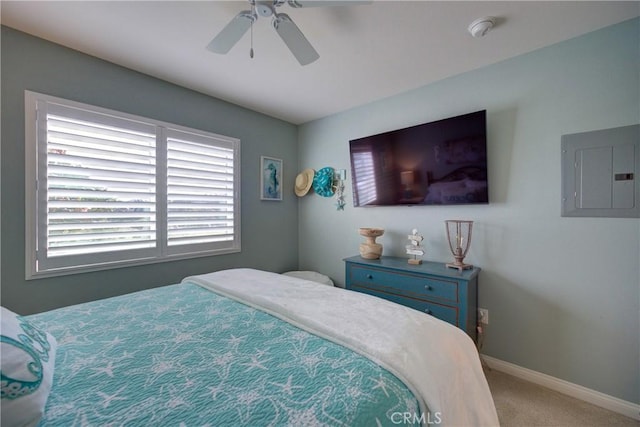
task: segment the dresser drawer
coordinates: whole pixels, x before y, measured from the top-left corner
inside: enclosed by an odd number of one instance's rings
[[[458,282],[454,280],[441,279],[429,276],[404,272],[400,272],[396,273],[392,271],[360,266],[356,265],[352,265],[349,270],[350,280],[352,286],[362,285],[367,288],[374,288],[384,292],[389,292],[399,294],[410,297],[414,297],[443,300],[447,302],[458,303]]]
[[[447,306],[432,302],[406,297],[400,295],[387,293],[374,289],[353,285],[352,290],[375,296],[403,305],[434,316],[439,319],[443,320],[455,326],[459,326],[458,315],[458,308]]]

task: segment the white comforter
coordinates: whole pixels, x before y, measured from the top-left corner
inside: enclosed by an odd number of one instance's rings
[[[184,278],[183,282],[189,281],[262,310],[322,337],[333,341],[364,355],[390,371],[405,383],[418,399],[424,414],[431,413],[422,420],[432,423],[439,421],[445,426],[499,426],[494,403],[473,342],[463,331],[447,323],[415,310],[372,296],[327,286],[296,278],[252,269],[233,269]]]

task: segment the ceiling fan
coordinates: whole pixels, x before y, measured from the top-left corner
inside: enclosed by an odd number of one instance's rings
[[[277,9],[287,2],[292,8],[327,6],[341,6],[368,3],[372,1],[348,0],[339,1],[325,0],[248,0],[251,6],[250,10],[241,11],[220,31],[208,45],[207,49],[215,53],[226,54],[252,26],[259,16],[264,17],[272,17],[272,26],[301,65],[307,65],[318,59],[319,55],[297,26],[286,13],[277,13]],[[249,54],[253,59],[253,46]]]

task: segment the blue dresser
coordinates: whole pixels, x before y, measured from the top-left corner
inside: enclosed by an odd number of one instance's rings
[[[392,257],[385,257],[375,260],[368,260],[358,256],[344,259],[346,266],[346,288],[352,290],[376,296],[422,311],[461,328],[475,341],[477,337],[477,285],[480,269],[476,268],[460,271],[456,269],[447,268],[444,263],[424,262],[419,265],[409,265],[406,258]]]

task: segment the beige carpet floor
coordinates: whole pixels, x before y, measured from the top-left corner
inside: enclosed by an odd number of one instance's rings
[[[640,427],[640,421],[635,420],[538,385],[492,369],[486,369],[485,373],[494,399],[500,422],[502,427],[535,427],[539,426],[570,427],[608,427],[619,426]]]

